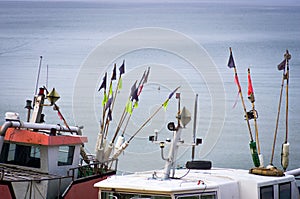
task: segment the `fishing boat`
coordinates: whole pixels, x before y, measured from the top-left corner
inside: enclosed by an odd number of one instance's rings
[[[180,97],[177,98],[178,100],[177,124],[170,122],[167,126],[173,134],[172,140],[168,140],[158,141],[157,135],[148,137],[150,141],[160,146],[161,152],[161,158],[165,161],[165,165],[164,169],[147,171],[124,175],[113,175],[102,181],[96,183],[94,186],[99,189],[98,198],[103,199],[147,198],[164,199],[226,199],[230,198],[235,199],[299,199],[299,184],[297,184],[300,174],[300,168],[286,171],[288,153],[282,152],[284,157],[283,164],[284,172],[272,165],[272,158],[269,166],[264,167],[257,151],[256,143],[257,139],[250,137],[250,149],[254,167],[249,169],[216,168],[212,166],[212,162],[205,160],[195,160],[195,147],[202,143],[201,139],[197,139],[195,135],[195,129],[197,110],[197,94],[196,96],[194,114],[193,142],[189,145],[192,147],[192,157],[190,161],[187,161],[185,167],[177,167],[176,163],[177,155],[180,146],[189,144],[182,140],[181,135],[191,118],[188,111],[184,108],[180,111]],[[242,99],[241,88],[238,81],[237,74],[232,55],[230,51],[230,60],[228,64],[229,68],[235,68],[235,78],[239,93]],[[257,118],[254,107],[250,115],[245,109],[245,116],[249,128],[250,126],[249,119]],[[167,157],[164,156],[166,145],[168,145],[169,152]],[[287,55],[285,59],[286,66],[288,57]],[[288,151],[287,147],[283,147],[285,151]],[[179,93],[175,95],[181,96]]]
[[[93,198],[97,197],[97,189],[93,188],[93,184],[108,177],[116,173],[117,165],[117,159],[113,160],[107,158],[106,162],[99,161],[95,155],[87,154],[83,145],[88,142],[87,137],[82,134],[82,127],[68,125],[60,110],[56,102],[60,97],[54,88],[50,93],[45,86],[38,88],[38,77],[37,79],[36,89],[32,108],[32,101],[28,99],[25,107],[27,110],[27,121],[21,121],[18,113],[14,112],[7,112],[5,115],[5,121],[0,130],[0,198],[9,199],[22,198],[26,199],[37,198],[73,198]],[[49,124],[44,122],[43,107],[52,107],[64,124]],[[40,60],[39,70],[40,72],[41,62]]]

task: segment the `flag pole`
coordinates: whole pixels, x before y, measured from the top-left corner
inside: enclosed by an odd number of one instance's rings
[[[248,97],[251,103],[252,107],[253,115],[255,130],[255,140],[257,144],[257,151],[259,158],[260,163],[260,167],[263,167],[264,163],[263,162],[263,157],[261,153],[260,146],[259,138],[258,134],[258,130],[257,117],[258,119],[257,111],[255,109],[255,98],[253,89],[252,84],[252,82],[250,74],[250,68],[248,68]],[[250,91],[251,89],[251,93],[249,93],[249,86],[251,86]]]
[[[289,163],[289,151],[288,134],[288,94],[289,76],[289,60],[291,59],[291,55],[289,53],[287,49],[284,57],[286,61],[286,68],[287,70],[285,75],[286,83],[286,131],[284,143],[282,144],[281,159],[281,164],[283,168],[283,169],[285,172],[287,168]]]
[[[108,96],[107,100],[108,98],[109,100],[110,96],[114,96],[112,90],[112,83],[114,79],[115,81],[116,77],[116,64],[114,64],[113,72],[111,77],[109,87]],[[107,127],[109,124],[109,120],[108,115],[106,116],[106,110],[108,109],[105,109],[104,117],[105,116],[107,117],[102,118],[104,119],[103,121],[105,120],[102,131],[103,131],[104,137],[105,140],[106,138],[108,133],[107,131],[108,127]],[[108,110],[109,112],[109,108],[110,108],[109,106]],[[105,108],[105,103],[104,106]],[[114,98],[113,99],[114,101]]]
[[[259,156],[258,158],[256,143],[253,139],[253,137],[250,125],[249,119],[246,108],[244,100],[242,93],[241,87],[239,83],[237,71],[234,61],[232,53],[232,50],[230,46],[229,51],[230,49],[230,55],[228,65],[228,67],[233,68],[234,68],[234,74],[236,83],[238,87],[238,92],[241,99],[242,104],[245,116],[245,120],[246,120],[249,133],[250,139],[250,144],[249,144],[252,157],[253,162],[256,167],[257,167],[260,165],[259,160]]]
[[[233,70],[234,68],[234,73],[236,84],[237,82],[239,96],[240,96],[243,108],[246,120],[249,133],[251,143],[252,141],[253,143],[253,137],[251,129],[249,120],[245,104],[244,99],[242,93],[241,87],[239,83],[237,71],[236,67],[234,65]],[[230,54],[232,57],[232,50],[230,46],[229,50],[230,48]]]
[[[279,122],[280,112],[281,108],[282,96],[284,84],[285,76],[285,69],[283,69],[283,73],[281,85],[279,101],[278,105],[277,114],[275,129],[274,134],[272,150],[271,156],[270,165],[273,166],[273,162],[274,154],[275,147],[277,134]]]
[[[96,159],[99,161],[103,160],[104,155],[103,138],[103,131],[105,115],[105,106],[107,99],[106,90],[107,76],[107,72],[105,72],[105,74],[103,78],[103,80],[101,84],[99,89],[97,90],[100,91],[103,87],[103,99],[102,104],[103,108],[102,113],[102,120],[100,122],[100,133],[99,131],[98,135],[95,148],[96,152]]]
[[[285,77],[286,79],[286,128],[285,143],[289,142],[288,141],[288,95],[289,79],[289,59],[291,59],[291,55],[289,54],[288,50],[286,50],[286,54],[284,55],[286,60],[286,67],[287,69]]]

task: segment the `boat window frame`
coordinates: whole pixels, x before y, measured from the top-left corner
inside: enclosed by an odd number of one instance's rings
[[[112,197],[103,197],[103,194],[115,194],[128,195],[125,199],[129,199],[134,197],[135,199],[136,195],[139,195],[138,199],[142,198],[149,199],[147,198],[156,199],[173,199],[172,195],[168,194],[153,194],[149,193],[135,192],[127,192],[117,191],[105,190],[101,190],[100,197],[100,199],[124,199],[124,198],[124,197],[120,198],[117,196],[109,195],[107,195]],[[129,197],[131,196],[130,195],[135,195],[133,196]]]
[[[5,164],[9,164],[28,167],[33,168],[41,168],[41,150],[39,145],[28,145],[17,143],[4,142],[1,153],[0,162]]]
[[[212,199],[216,199],[218,198],[217,193],[217,191],[209,191],[205,192],[204,191],[196,193],[178,194],[175,194],[175,199],[184,199],[188,197],[192,197],[195,196],[199,199],[203,199],[201,198],[205,199],[204,197],[206,196],[214,196],[214,198]],[[201,196],[205,196],[203,197]]]
[[[286,182],[278,184],[278,198],[281,199],[291,199],[292,197],[292,186],[290,181],[289,181],[287,182]],[[286,197],[286,195],[281,195],[283,194],[283,190],[281,189],[284,185],[285,186],[288,185],[289,192],[288,195],[289,193],[289,198]]]
[[[65,166],[72,165],[74,160],[75,148],[75,146],[71,145],[63,145],[58,147],[58,155],[57,166]],[[65,148],[68,147],[67,149]]]
[[[268,185],[260,187],[259,186],[260,194],[260,199],[270,199],[274,199],[275,198],[274,189],[275,191],[274,185]],[[271,187],[271,191],[268,192],[272,193],[272,197],[270,198],[270,196],[268,195],[263,195],[263,190],[266,189],[264,190],[270,189]]]

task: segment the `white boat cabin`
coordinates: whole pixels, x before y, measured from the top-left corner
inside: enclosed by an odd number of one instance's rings
[[[142,172],[128,175],[118,175],[112,176],[105,180],[97,183],[93,186],[99,188],[99,199],[127,199],[131,198],[172,199],[257,199],[299,199],[299,193],[294,176],[292,175],[287,175],[280,177],[261,176],[259,175],[249,174],[249,170],[231,169],[225,169],[214,168],[207,170],[198,170],[178,169],[174,178],[163,180],[163,170]]]

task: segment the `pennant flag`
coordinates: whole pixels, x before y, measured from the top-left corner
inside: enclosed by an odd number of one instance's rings
[[[112,75],[111,80],[116,80],[116,63],[114,66]]]
[[[110,85],[109,92],[109,96],[111,96],[113,94],[112,85],[111,83]]]
[[[286,65],[286,59],[285,59],[277,66],[278,68],[278,70],[284,70]]]
[[[146,74],[144,78],[144,82],[142,83],[147,83],[148,81],[148,77],[150,72],[150,68],[149,66]]]
[[[253,103],[255,101],[253,88],[252,85],[251,77],[250,73],[250,69],[248,67],[248,99]]]
[[[172,97],[175,93],[180,87],[181,86],[177,87],[174,91],[170,93],[168,99],[171,99]]]
[[[131,97],[132,102],[134,99],[137,103],[139,101],[138,96],[138,90],[140,89],[136,88],[133,93]]]
[[[105,106],[105,110],[108,110],[106,109],[110,108],[111,105],[113,100],[113,96],[111,96],[108,100]]]
[[[63,117],[59,110],[56,112],[58,113],[58,117],[62,120],[63,120]]]
[[[166,109],[168,105],[169,100],[170,100],[175,93],[180,87],[181,86],[177,87],[174,91],[169,94],[168,99],[164,102],[162,106],[163,106],[165,110],[166,110]]]
[[[138,89],[137,95],[138,97],[141,93],[143,88],[143,84],[141,84]]]
[[[108,116],[109,121],[112,121],[112,112],[110,108],[109,109],[108,114],[107,118]]]
[[[168,105],[169,99],[169,97],[163,104],[164,109],[166,110]]]
[[[131,93],[130,94],[131,100],[133,100],[132,97],[133,96],[136,89],[136,85],[137,81],[134,81],[136,82],[132,85],[131,89]]]
[[[126,105],[126,109],[127,113],[132,114],[133,110],[132,105],[132,101],[130,100],[129,99]]]
[[[120,76],[118,83],[118,89],[122,89],[122,77]]]
[[[125,60],[123,60],[123,62],[121,66],[119,68],[120,76],[125,73]]]
[[[230,49],[230,55],[227,66],[230,68],[235,68],[235,63],[233,57],[231,47]]]
[[[239,81],[238,76],[239,75],[235,74],[234,80],[238,88],[238,93],[242,92],[241,91],[241,87]]]
[[[138,101],[135,101],[134,106],[134,108],[138,108]]]
[[[103,106],[107,103],[108,99],[106,92],[104,92],[104,94],[102,102],[102,106]]]
[[[106,71],[104,78],[103,76],[103,80],[101,84],[99,89],[97,90],[99,91],[103,88],[105,91],[106,89],[107,76],[107,72]]]
[[[147,71],[144,72],[142,79],[142,84],[140,84],[139,89],[137,95],[139,96],[141,94],[144,84],[147,83],[149,74],[150,72],[150,67],[148,67]]]

